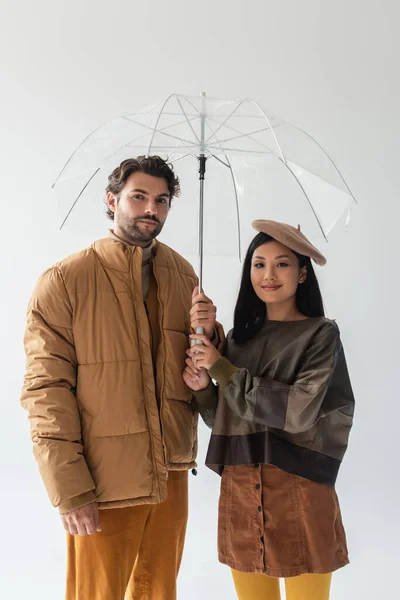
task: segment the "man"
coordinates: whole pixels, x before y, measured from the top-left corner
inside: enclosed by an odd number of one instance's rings
[[[197,415],[191,404],[191,396],[182,379],[190,330],[190,312],[193,300],[196,323],[204,327],[206,335],[218,345],[222,334],[215,324],[216,309],[210,300],[196,291],[196,276],[190,264],[170,248],[156,240],[168,216],[172,198],[179,194],[179,182],[171,167],[157,156],[125,160],[110,176],[107,191],[108,216],[115,221],[109,238],[97,241],[89,248],[60,262],[41,276],[29,305],[25,341],[28,366],[21,403],[29,411],[34,451],[51,502],[58,507],[66,530],[68,547],[67,600],[122,600],[126,597],[130,600],[173,600],[176,596],[176,580],[182,555],[187,519],[188,470],[194,469],[197,447]]]

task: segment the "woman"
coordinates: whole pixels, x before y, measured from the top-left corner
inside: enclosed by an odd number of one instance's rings
[[[285,577],[287,600],[328,600],[332,572],[348,563],[346,540],[334,484],[346,449],[354,410],[354,400],[337,325],[324,317],[322,298],[311,260],[322,266],[327,261],[297,228],[271,221],[255,221],[252,226],[259,232],[250,245],[244,263],[241,285],[234,315],[234,327],[227,337],[224,357],[217,351],[205,336],[193,335],[193,339],[203,342],[189,350],[184,380],[194,393],[199,411],[212,430],[206,465],[222,475],[219,507],[218,546],[220,561],[231,567],[239,600],[275,600],[280,598],[278,578]]]

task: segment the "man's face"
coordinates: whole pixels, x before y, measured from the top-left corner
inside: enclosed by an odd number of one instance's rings
[[[164,178],[156,177],[141,172],[137,172],[130,175],[118,198],[113,194],[109,192],[107,198],[108,207],[114,212],[114,233],[135,245],[146,246],[160,234],[168,215],[170,207],[170,194],[168,190],[167,182]]]

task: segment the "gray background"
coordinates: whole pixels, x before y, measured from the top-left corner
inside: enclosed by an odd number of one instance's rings
[[[61,600],[64,590],[64,533],[56,511],[50,507],[32,457],[26,417],[18,403],[24,367],[22,340],[26,303],[37,276],[47,266],[92,241],[85,234],[57,233],[58,216],[49,188],[68,154],[99,123],[158,101],[173,92],[197,94],[203,91],[218,97],[251,97],[313,134],[330,151],[359,201],[348,232],[338,228],[325,249],[330,263],[321,276],[329,316],[339,320],[358,404],[355,427],[338,486],[353,564],[334,576],[332,600],[394,598],[398,582],[399,539],[397,442],[400,418],[398,395],[398,320],[399,266],[397,234],[400,214],[398,189],[399,125],[399,5],[396,1],[346,0],[323,2],[315,0],[249,0],[243,3],[224,0],[151,2],[74,0],[2,1],[0,5],[0,132],[0,164],[3,226],[0,241],[1,318],[0,343],[2,374],[0,451],[1,493],[0,595],[4,599]],[[217,562],[215,545],[218,478],[200,465],[198,478],[191,478],[190,519],[184,561],[179,582],[179,597],[185,600],[235,598],[229,570]],[[229,328],[239,274],[239,264],[223,256],[207,261],[206,289],[218,306],[220,320]],[[209,432],[201,427],[199,463],[203,461]]]

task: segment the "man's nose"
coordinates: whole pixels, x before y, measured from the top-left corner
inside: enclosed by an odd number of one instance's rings
[[[149,200],[146,206],[145,210],[145,214],[149,216],[157,216],[158,207],[155,201]]]

